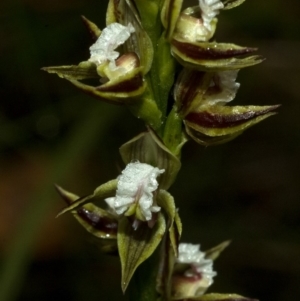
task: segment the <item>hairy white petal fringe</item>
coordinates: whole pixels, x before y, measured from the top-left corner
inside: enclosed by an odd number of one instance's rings
[[[216,93],[212,93],[210,94],[208,89],[208,93],[205,94],[205,103],[210,105],[214,105],[218,103],[227,103],[233,100],[241,84],[236,82],[237,75],[239,70],[231,70],[229,71],[224,71],[216,73],[215,77],[216,83],[215,83],[218,87],[219,91]]]
[[[117,47],[125,43],[126,41],[135,30],[130,22],[127,27],[118,23],[112,23],[105,28],[102,32],[100,36],[94,44],[90,48],[90,52],[91,56],[89,61],[93,62],[98,65],[99,65],[109,60],[113,64],[110,64],[113,69],[115,66],[114,61],[119,57],[119,53],[116,51],[114,51]]]
[[[124,214],[131,204],[137,203],[140,207],[141,211],[143,215],[147,221],[151,220],[153,212],[158,212],[161,208],[158,206],[153,206],[153,193],[158,187],[157,177],[165,171],[147,164],[138,162],[133,163],[129,163],[119,176],[117,190],[116,195],[117,196],[105,199],[110,208],[118,215]]]
[[[205,279],[207,281],[207,285],[210,286],[213,282],[213,277],[218,274],[213,270],[212,264],[213,266],[213,260],[205,258],[205,253],[200,251],[200,245],[197,245],[185,243],[179,243],[179,254],[177,259],[177,263],[188,264],[192,267],[184,272],[185,277],[191,277],[201,275],[201,280]]]
[[[199,0],[199,6],[201,10],[201,15],[203,22],[204,27],[206,27],[208,31],[211,31],[212,30],[211,25],[211,21],[215,18],[218,13],[219,15],[219,10],[224,8],[224,4],[219,0]]]

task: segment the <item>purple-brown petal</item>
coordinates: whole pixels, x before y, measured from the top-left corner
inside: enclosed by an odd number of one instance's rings
[[[98,214],[83,207],[77,210],[78,217],[79,216],[87,223],[95,229],[105,233],[108,235],[117,235],[118,225],[118,224],[117,220],[110,218],[106,216],[102,216]]]
[[[224,128],[237,126],[242,124],[246,122],[259,116],[264,115],[272,111],[273,111],[279,107],[279,104],[274,106],[268,106],[260,110],[256,110],[249,108],[249,110],[242,112],[238,112],[231,114],[220,114],[219,112],[207,111],[194,112],[190,113],[185,117],[186,121],[191,122],[203,127],[212,128]]]
[[[171,43],[178,51],[183,53],[187,56],[192,59],[202,60],[221,59],[226,59],[234,57],[243,56],[251,54],[257,50],[257,48],[241,47],[231,44],[209,43],[189,43],[173,39]]]

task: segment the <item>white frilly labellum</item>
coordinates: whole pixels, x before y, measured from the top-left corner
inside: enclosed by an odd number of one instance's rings
[[[217,93],[209,93],[209,89],[207,94],[205,94],[204,99],[205,103],[209,105],[214,105],[218,103],[222,103],[224,104],[229,102],[233,100],[241,84],[236,82],[237,75],[239,70],[231,70],[229,71],[222,71],[215,74],[215,83],[218,87]]]
[[[157,177],[165,171],[147,164],[138,162],[133,163],[129,163],[126,167],[122,172],[118,179],[118,183],[117,188],[116,195],[117,196],[105,199],[110,208],[118,215],[125,213],[129,206],[135,203],[139,206],[142,213],[146,221],[150,221],[152,218],[152,212],[158,212],[161,208],[158,206],[153,206],[153,193],[158,187]]]
[[[215,18],[218,13],[219,15],[219,10],[223,9],[224,8],[224,4],[219,0],[199,0],[199,6],[201,10],[201,15],[203,22],[204,27],[206,27],[208,31],[211,31],[212,30],[211,25],[211,21]]]
[[[126,41],[135,30],[130,22],[127,26],[117,23],[112,23],[105,28],[97,40],[90,48],[90,52],[91,56],[89,60],[97,65],[100,65],[105,62],[109,61],[113,63],[119,57],[119,53],[116,51],[114,51],[117,47],[125,43]]]
[[[178,248],[179,254],[177,259],[177,263],[186,264],[190,264],[190,269],[185,271],[184,276],[188,277],[192,277],[201,275],[201,279],[206,281],[208,287],[213,283],[213,277],[217,275],[212,266],[213,262],[211,259],[205,259],[205,253],[200,251],[200,245],[189,244],[185,243],[180,243]]]

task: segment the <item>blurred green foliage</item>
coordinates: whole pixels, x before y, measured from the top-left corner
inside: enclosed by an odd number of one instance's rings
[[[117,175],[122,165],[118,150],[119,146],[144,129],[142,123],[134,119],[125,108],[109,106],[80,93],[66,82],[40,71],[40,67],[77,63],[88,57],[91,40],[80,20],[81,13],[103,28],[107,1],[79,0],[46,1],[22,0],[2,0],[0,6],[0,100],[0,207],[2,212],[0,238],[1,272],[0,301],[70,300],[74,301],[117,300],[123,298],[120,287],[120,269],[118,259],[103,256],[89,243],[82,229],[69,217],[53,218],[63,205],[55,194],[52,183],[57,181],[68,189],[82,195],[89,193],[99,184]],[[183,221],[183,241],[202,244],[202,249],[206,249],[226,239],[232,239],[233,243],[216,263],[217,276],[211,291],[233,292],[263,300],[290,300],[299,297],[300,264],[298,258],[300,250],[300,162],[300,122],[299,84],[300,72],[299,54],[300,36],[299,2],[295,0],[264,1],[248,0],[241,7],[220,14],[217,40],[258,47],[267,60],[261,65],[240,71],[238,79],[242,86],[233,104],[282,104],[278,114],[248,131],[229,144],[205,149],[190,141],[183,149],[183,167],[172,190]]]

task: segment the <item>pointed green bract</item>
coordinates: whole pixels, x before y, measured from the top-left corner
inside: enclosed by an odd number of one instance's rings
[[[176,212],[175,202],[174,199],[171,194],[164,190],[160,190],[158,194],[158,198],[157,201],[158,205],[162,207],[167,214],[168,218],[168,222],[167,225],[169,229],[170,240],[173,250],[174,253],[177,258],[178,255],[178,247],[179,241],[181,234],[181,223],[178,215],[176,222],[175,220]],[[174,220],[175,224],[174,226]]]
[[[206,251],[205,252],[205,258],[213,260],[217,259],[219,256],[224,250],[226,248],[230,245],[231,241],[226,241]]]
[[[174,181],[180,169],[181,165],[180,160],[169,151],[163,143],[150,128],[148,131],[137,136],[128,142],[122,145],[120,149],[120,153],[124,162],[127,164],[133,161],[138,161],[142,163],[146,163],[159,168],[159,169],[163,169],[166,171],[159,177],[160,189],[168,189]]]
[[[81,16],[82,19],[84,23],[91,35],[94,40],[98,40],[96,39],[101,35],[101,31],[96,24],[91,21],[84,16]]]
[[[153,228],[150,228],[147,223],[142,222],[137,228],[136,231],[133,227],[132,224],[127,217],[124,217],[120,220],[117,239],[118,243],[118,247],[121,263],[122,271],[122,275],[121,286],[124,293],[133,274],[140,264],[146,260],[155,250],[161,241],[166,229],[166,223],[163,214],[158,213],[157,220]]]

